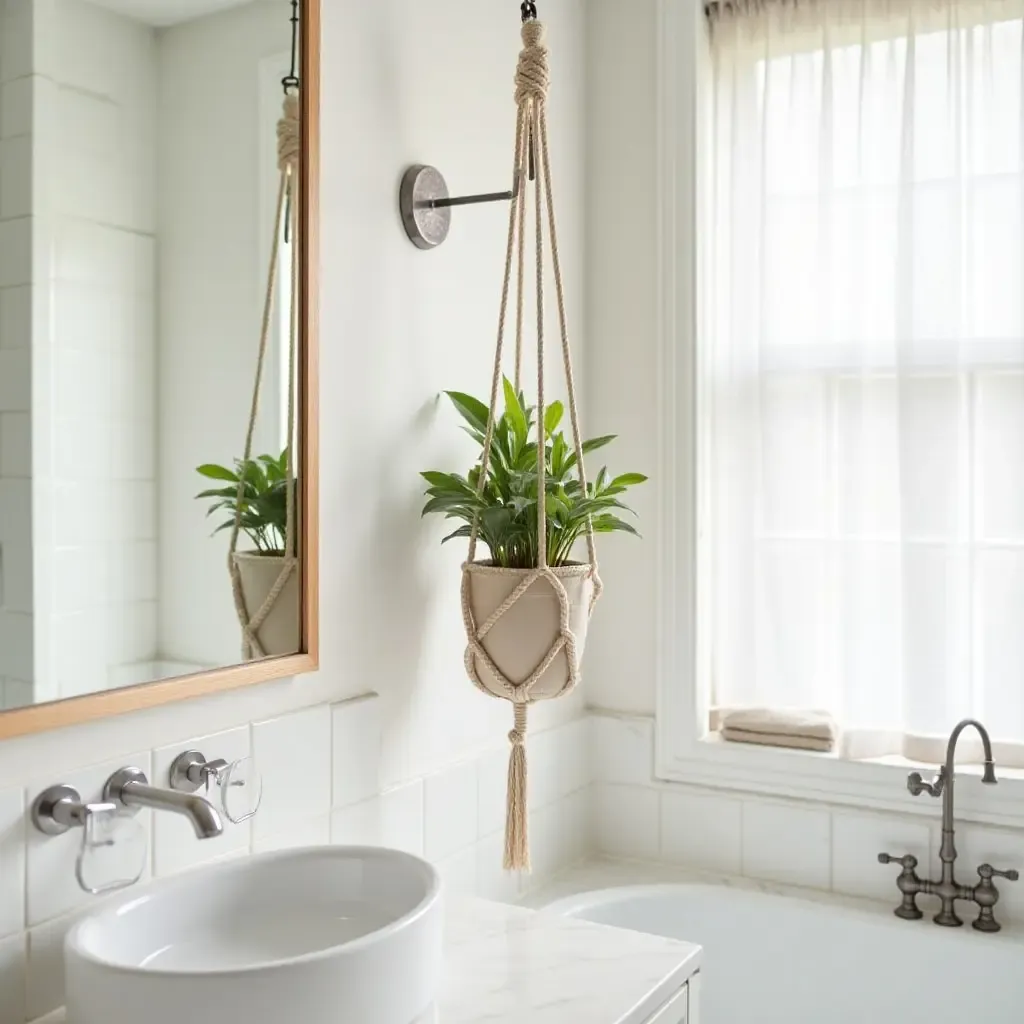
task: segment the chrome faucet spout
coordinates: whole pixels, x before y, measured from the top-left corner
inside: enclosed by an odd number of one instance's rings
[[[188,819],[199,839],[215,838],[223,833],[223,823],[216,809],[204,797],[194,794],[150,786],[145,774],[140,769],[126,768],[117,772],[107,781],[104,791],[104,799],[130,809],[144,807],[180,814]]]

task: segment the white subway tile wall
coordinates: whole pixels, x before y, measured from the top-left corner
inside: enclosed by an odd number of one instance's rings
[[[26,1018],[25,996],[26,988],[26,935],[18,934],[5,939],[0,939],[0,1024],[23,1024]]]
[[[705,870],[737,875],[742,874],[742,800],[715,794],[680,792],[664,792],[661,798],[661,856],[667,861]]]
[[[479,810],[486,805],[479,787],[482,765],[507,765],[508,747],[503,744],[475,758],[353,802],[349,797],[367,793],[378,772],[380,739],[367,739],[368,724],[379,723],[379,699],[370,696],[332,706],[324,705],[206,736],[193,736],[53,778],[43,773],[26,790],[0,791],[0,1024],[22,1024],[57,1009],[63,1001],[61,944],[69,926],[100,902],[79,890],[73,871],[81,837],[78,829],[62,837],[43,837],[27,823],[27,809],[39,791],[62,780],[77,786],[86,800],[98,799],[108,774],[130,762],[147,771],[154,785],[167,785],[170,762],[183,750],[196,748],[209,758],[237,759],[255,751],[265,788],[264,805],[251,823],[227,827],[223,837],[199,842],[186,821],[176,816],[146,812],[139,815],[150,841],[145,877],[159,877],[229,858],[296,847],[341,843],[389,845],[425,855],[438,865],[450,891],[506,900],[518,899],[529,884],[539,884],[591,852],[589,770],[586,758],[586,721],[582,719],[528,737],[528,752],[541,748],[540,764],[530,764],[537,792],[551,794],[550,801],[531,801],[530,825],[534,848],[534,875],[529,879],[503,872],[504,772],[488,793],[499,809],[482,820]]]
[[[254,725],[252,749],[256,771],[264,763],[276,765],[276,771],[271,774],[263,774],[263,791],[260,812],[252,821],[256,837],[264,837],[285,832],[291,825],[323,812],[331,806],[332,768],[332,712],[329,706],[320,706]]]

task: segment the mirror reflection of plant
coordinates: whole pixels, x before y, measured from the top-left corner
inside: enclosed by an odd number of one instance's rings
[[[537,410],[528,406],[506,378],[504,382],[505,411],[496,422],[486,482],[481,495],[477,495],[489,410],[487,403],[460,392],[445,392],[466,423],[463,429],[481,446],[481,457],[467,476],[436,471],[421,473],[428,485],[423,515],[438,514],[464,523],[443,540],[469,537],[474,519],[479,514],[479,536],[489,547],[494,564],[508,568],[533,568],[538,562],[538,519],[537,442],[531,439]],[[612,478],[604,467],[582,493],[574,447],[558,429],[565,410],[560,402],[552,402],[545,411],[547,562],[553,568],[570,563],[574,545],[585,533],[589,517],[596,533],[626,532],[638,536],[637,530],[617,513],[636,514],[618,498],[629,488],[647,481],[641,473],[628,473]],[[598,450],[616,439],[614,434],[583,441],[583,454]]]
[[[259,554],[278,557],[284,554],[287,520],[287,464],[288,452],[287,447],[279,457],[264,454],[249,460],[235,459],[234,469],[214,464],[203,464],[196,471],[207,479],[224,482],[224,487],[205,490],[196,495],[197,500],[210,500],[207,517],[223,512],[225,517],[215,530],[215,534],[232,528],[239,508],[241,509],[240,530],[252,541]],[[239,501],[239,481],[243,484]]]

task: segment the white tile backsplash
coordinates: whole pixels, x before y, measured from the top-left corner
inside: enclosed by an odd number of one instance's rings
[[[750,798],[742,803],[742,862],[744,875],[787,884],[829,890],[831,879],[831,818],[827,809],[779,804]]]
[[[504,829],[509,757],[508,744],[486,752],[478,761],[478,781],[477,812],[478,830],[480,838],[491,835]]]
[[[602,852],[615,856],[653,860],[659,856],[659,793],[656,789],[597,782],[593,788],[595,816],[595,828],[598,847]]]
[[[263,798],[259,813],[254,820],[255,835],[263,837],[286,831],[292,822],[300,821],[322,812],[331,805],[332,765],[332,709],[327,706],[319,706],[253,725],[253,752],[256,768],[263,777]]]
[[[224,829],[220,836],[199,840],[190,822],[181,815],[160,812],[153,815],[153,869],[155,875],[162,876],[207,863],[236,851],[249,850],[251,843],[251,820],[238,825],[232,823],[221,813]],[[248,726],[174,743],[154,751],[151,781],[157,787],[168,787],[171,764],[178,755],[187,750],[195,750],[209,760],[223,759],[230,762],[250,756],[250,731]],[[207,797],[220,810],[220,793],[212,784]]]
[[[832,887],[842,893],[898,903],[899,897],[895,882],[900,870],[899,865],[883,865],[878,862],[878,853],[885,852],[897,857],[912,853],[920,862],[918,872],[925,878],[931,859],[931,832],[927,824],[917,819],[910,820],[893,815],[874,815],[843,811],[834,811],[832,817]]]
[[[462,896],[475,896],[478,890],[477,869],[477,850],[474,844],[443,860],[434,862],[443,881],[445,893]]]
[[[994,879],[1000,895],[995,911],[997,920],[1013,920],[1024,924],[1024,832],[970,825],[960,825],[956,834],[958,879],[961,884],[974,885],[978,883],[977,867],[986,862],[999,870],[1017,869],[1022,878],[1016,882],[1004,879]],[[933,832],[932,854],[933,870],[938,870],[937,863],[941,831],[936,827]],[[972,920],[976,912],[967,908],[966,915]]]
[[[24,795],[19,789],[0,792],[0,939],[23,932],[25,926],[25,843],[26,837]]]
[[[449,767],[424,779],[424,852],[426,857],[437,863],[474,844],[478,837],[478,773],[476,761],[469,761]]]
[[[661,794],[661,853],[664,860],[700,869],[738,875],[742,873],[742,801],[724,795],[666,791]]]
[[[25,933],[21,933],[0,941],[0,1024],[22,1024],[26,1019],[25,997],[27,953]]]
[[[380,837],[381,845],[421,856],[424,854],[424,786],[422,778],[384,792],[379,798],[380,812]]]
[[[26,989],[27,1019],[32,1021],[61,1007],[64,1002],[64,959],[63,954],[64,940],[68,931],[92,908],[83,908],[75,913],[58,918],[31,929],[28,934],[28,955]]]
[[[333,709],[333,805],[340,807],[361,802],[378,793],[380,789],[379,770],[382,733],[381,701],[375,696],[369,696],[336,705]]]
[[[654,764],[654,724],[652,719],[615,717],[599,714],[592,716],[589,725],[590,747],[590,759],[594,782],[645,785],[652,783]]]
[[[326,813],[300,821],[293,821],[288,827],[286,831],[266,836],[255,836],[253,842],[253,853],[261,853],[289,849],[321,846],[330,844],[330,816]]]
[[[503,902],[511,902],[518,899],[525,884],[525,877],[513,872],[506,871],[503,866],[504,848],[504,836],[502,832],[493,832],[475,845],[477,894],[482,898]]]

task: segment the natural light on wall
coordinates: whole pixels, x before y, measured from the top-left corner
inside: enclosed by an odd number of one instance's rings
[[[797,4],[738,2],[713,14],[704,283],[700,389],[706,557],[713,612],[709,629],[713,705],[824,708],[843,726],[848,757],[898,753],[932,759],[951,724],[967,714],[983,717],[1024,763],[1024,133],[1021,1],[814,0]]]

